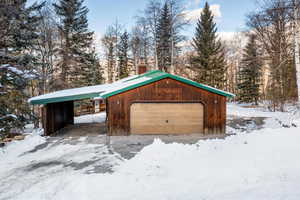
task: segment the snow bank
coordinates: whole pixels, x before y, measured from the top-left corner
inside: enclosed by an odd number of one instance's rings
[[[165,144],[158,140],[151,145],[143,149],[137,156],[121,165],[116,173],[105,179],[103,187],[99,186],[98,189],[106,194],[102,199],[196,199],[228,199],[232,200],[237,199],[299,199],[300,195],[298,188],[300,184],[300,160],[295,158],[294,153],[300,150],[299,142],[300,138],[299,129],[273,130],[268,129],[254,134],[234,136],[230,137],[225,140],[215,140],[201,141],[195,145],[171,144]]]
[[[39,135],[34,134],[32,135],[26,136],[25,140],[15,140],[9,143],[3,148],[2,149],[2,155],[0,150],[0,156],[4,156],[5,156],[5,161],[4,159],[2,159],[1,158],[0,163],[3,162],[3,163],[8,161],[8,159],[10,159],[14,162],[18,161],[17,160],[17,157],[24,153],[25,152],[31,150],[33,147],[45,142],[46,138]],[[4,155],[6,155],[6,152],[9,152],[9,156],[7,157]]]

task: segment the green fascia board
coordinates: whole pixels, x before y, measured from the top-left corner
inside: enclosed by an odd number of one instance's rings
[[[187,79],[174,75],[162,72],[158,70],[152,71],[154,73],[150,73],[152,74],[160,72],[161,75],[157,76],[145,81],[123,88],[119,90],[113,91],[113,92],[101,95],[101,94],[99,95],[103,98],[107,98],[124,92],[147,84],[152,83],[165,78],[169,78],[174,79],[181,82],[209,91],[223,96],[231,98],[235,96],[235,95],[215,89]],[[147,73],[143,75],[150,76]],[[135,78],[139,78],[141,77],[137,77]]]
[[[100,93],[96,92],[98,93],[94,93],[84,94],[76,95],[60,97],[46,98],[48,99],[33,100],[29,102],[33,105],[40,104],[56,103],[57,102],[71,101],[85,99],[97,97],[99,97]]]
[[[235,95],[230,93],[213,88],[199,83],[183,78],[182,78],[178,76],[172,75],[170,74],[171,77],[169,77],[179,81],[183,82],[187,84],[192,85],[199,88],[209,91],[213,93],[214,93],[227,97],[231,98],[235,97]]]

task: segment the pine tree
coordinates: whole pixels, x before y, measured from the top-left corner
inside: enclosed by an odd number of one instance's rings
[[[0,106],[0,138],[4,137],[9,134],[11,129],[16,128],[22,128],[29,119],[30,111],[27,101],[27,95],[25,91],[30,80],[37,78],[32,74],[34,73],[33,66],[35,62],[35,57],[29,52],[33,50],[37,38],[36,29],[40,19],[37,15],[37,11],[42,8],[43,4],[34,4],[30,7],[26,7],[26,0],[20,1],[6,1],[0,5]]]
[[[59,25],[59,29],[61,34],[62,42],[59,52],[61,59],[60,66],[61,70],[60,77],[65,86],[62,87],[71,87],[82,86],[83,73],[87,73],[88,67],[86,64],[87,52],[91,45],[93,38],[93,32],[88,31],[88,24],[87,15],[88,11],[87,7],[83,5],[84,0],[59,0],[58,4],[53,4],[55,8],[56,13],[61,19],[61,24]]]
[[[128,60],[129,42],[129,36],[126,30],[122,35],[121,35],[119,44],[118,45],[118,52],[119,70],[119,78],[122,78],[120,79],[127,77],[129,74],[128,64]]]
[[[260,94],[260,89],[259,91],[261,76],[261,70],[262,64],[261,59],[259,55],[258,49],[259,49],[257,44],[256,41],[256,37],[253,33],[251,36],[250,34],[249,40],[244,50],[243,58],[241,64],[238,74],[238,78],[239,82],[237,86],[238,87],[239,95],[238,94],[240,103],[241,102],[250,103],[254,103],[257,105]]]
[[[205,6],[197,23],[196,31],[195,35],[193,39],[193,46],[195,50],[197,55],[192,58],[193,67],[197,73],[196,81],[215,87],[220,88],[220,89],[224,88],[226,67],[225,62],[224,55],[224,51],[221,43],[218,39],[216,34],[217,30],[213,15],[209,7],[209,4],[206,2]]]
[[[168,72],[171,65],[172,50],[171,31],[172,25],[172,21],[169,7],[167,2],[165,2],[164,6],[163,6],[159,20],[157,31],[157,42],[158,48],[157,46],[158,64],[158,68],[167,72]]]
[[[85,60],[86,60],[86,64],[88,69],[86,73],[83,74],[83,76],[82,80],[86,81],[85,82],[84,85],[95,85],[103,83],[102,69],[100,63],[99,59],[97,56],[95,48],[93,47],[90,52],[85,56],[87,56]]]

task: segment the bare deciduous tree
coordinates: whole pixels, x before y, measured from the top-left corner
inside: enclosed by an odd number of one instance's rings
[[[109,29],[106,32],[106,33],[102,39],[101,39],[103,47],[104,47],[106,63],[105,66],[107,74],[108,83],[112,83],[113,81],[113,77],[115,65],[116,58],[115,53],[116,44],[115,46],[116,40],[113,31],[111,28],[107,28]]]
[[[289,1],[273,0],[263,1],[261,11],[253,13],[248,16],[248,26],[254,31],[266,52],[265,60],[269,67],[270,76],[268,82],[268,96],[272,103],[272,109],[275,110],[277,109],[284,110],[284,106],[285,102],[296,96],[296,83],[295,68],[293,54],[293,39],[292,25],[290,15]]]
[[[57,26],[54,19],[54,14],[51,6],[48,2],[42,10],[40,10],[39,15],[41,16],[41,20],[38,27],[38,31],[39,37],[36,44],[35,49],[35,53],[37,54],[38,60],[37,72],[40,78],[39,83],[38,95],[43,94],[49,92],[51,89],[51,83],[53,80],[53,75],[55,66],[54,60],[55,54],[55,50],[58,44],[59,39],[59,35],[58,31]]]

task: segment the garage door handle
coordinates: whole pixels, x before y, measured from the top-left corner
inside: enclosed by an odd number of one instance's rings
[[[164,122],[168,123],[170,121],[167,120]]]

